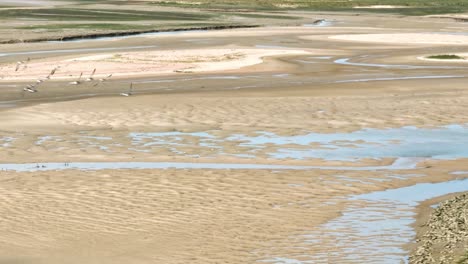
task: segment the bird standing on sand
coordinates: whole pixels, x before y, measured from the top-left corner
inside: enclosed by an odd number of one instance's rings
[[[47,79],[49,79],[55,74],[56,70],[61,66],[57,66],[59,67],[54,68],[49,74],[46,78]]]
[[[87,82],[92,81],[95,79],[93,77],[96,71],[96,68],[95,68],[89,77],[85,80]]]
[[[20,66],[25,62],[21,61],[18,61],[16,65],[15,72],[17,72],[20,68]]]
[[[27,85],[24,89],[23,87],[23,91],[29,92],[32,93],[36,93],[37,91],[36,86],[34,85]]]
[[[77,81],[70,82],[69,84],[72,85],[77,85],[81,84],[81,80],[83,73],[82,71]]]
[[[105,76],[107,77],[101,78],[97,81],[100,81],[96,83],[92,86],[95,87],[99,85],[99,84],[104,82],[106,81],[114,75],[112,74],[108,74],[110,75]]]
[[[128,92],[120,93],[121,96],[125,96],[128,97],[132,95],[133,93],[133,83],[131,83],[129,88]]]
[[[107,81],[107,79],[111,78],[113,74],[111,74],[109,75],[104,78],[99,79],[100,83],[101,82]]]

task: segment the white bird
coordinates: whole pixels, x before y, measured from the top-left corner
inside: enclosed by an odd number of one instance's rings
[[[27,85],[24,89],[23,87],[23,91],[29,92],[32,93],[38,92],[37,91],[34,85]]]
[[[121,96],[125,96],[128,97],[132,95],[133,93],[133,83],[131,83],[128,92],[120,93]]]
[[[92,81],[95,79],[93,77],[96,71],[96,67],[91,74],[85,81],[90,82],[88,81]]]
[[[113,74],[111,74],[109,75],[104,78],[99,79],[100,82],[103,82],[112,77]]]
[[[72,85],[77,85],[81,84],[81,78],[83,74],[83,73],[82,71],[77,81],[70,82],[69,84]]]
[[[59,66],[55,68],[54,68],[49,74],[46,78],[46,79],[50,79],[52,75],[53,76],[54,75],[56,71],[60,66]]]
[[[25,62],[22,61],[18,61],[16,65],[15,72],[19,70],[20,66]]]

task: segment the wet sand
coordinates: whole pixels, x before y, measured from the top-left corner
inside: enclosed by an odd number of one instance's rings
[[[323,233],[320,238],[329,240],[318,245],[306,241],[319,239],[309,236],[320,230],[320,225],[339,216],[349,203],[347,196],[410,185],[428,181],[446,181],[452,177],[446,173],[453,169],[466,169],[466,165],[434,164],[432,168],[408,172],[395,172],[402,177],[381,182],[386,172],[299,171],[243,170],[129,170],[17,173],[1,172],[2,186],[2,226],[16,231],[4,232],[1,252],[4,259],[13,259],[27,263],[60,263],[64,261],[72,263],[85,261],[89,263],[149,263],[154,262],[179,263],[183,262],[202,263],[215,263],[221,260],[230,263],[250,263],[275,257],[310,259],[306,256],[321,256],[322,261],[341,261],[346,255],[346,250],[331,245],[337,239]],[[329,257],[323,257],[325,248],[335,253]]]
[[[287,166],[333,166],[327,169],[285,170],[267,169],[210,169],[72,170],[32,172],[0,171],[2,206],[0,260],[28,263],[155,263],[252,263],[258,261],[284,263],[290,260],[319,263],[353,263],[385,259],[403,259],[409,255],[407,240],[396,243],[397,252],[379,251],[350,260],[349,253],[353,245],[372,241],[372,236],[356,237],[353,229],[337,230],[350,237],[352,244],[337,244],[336,230],[319,233],[347,212],[365,212],[366,202],[349,200],[353,196],[429,182],[438,183],[466,177],[451,172],[468,170],[465,155],[440,158],[435,154],[454,154],[456,149],[448,149],[446,153],[436,153],[423,149],[405,155],[418,159],[413,169],[353,171],[344,167],[388,166],[395,160],[395,156],[378,159],[342,160],[313,157],[295,158],[270,155],[286,151],[351,150],[374,144],[377,149],[383,146],[369,139],[319,142],[251,145],[246,138],[265,132],[287,137],[316,133],[340,134],[372,129],[409,127],[438,129],[448,125],[466,126],[468,101],[465,66],[439,61],[420,61],[418,56],[447,52],[464,54],[468,47],[437,40],[401,45],[402,33],[417,34],[462,29],[458,23],[436,18],[418,18],[380,17],[371,15],[351,16],[329,14],[326,18],[333,22],[327,27],[275,27],[132,37],[119,39],[61,43],[34,43],[0,46],[0,68],[6,69],[0,77],[0,149],[1,163],[142,162],[178,162],[230,164],[273,164]],[[38,85],[38,93],[23,92],[23,88],[65,59],[88,58]],[[104,81],[95,80],[77,85],[69,85],[83,69],[86,74],[96,67],[99,74],[120,73]],[[246,52],[256,63],[243,63],[233,59],[223,67],[218,57],[230,50]],[[337,40],[336,36],[373,33],[391,36],[378,42]],[[105,66],[104,58],[123,54],[139,57]],[[182,54],[183,68],[165,59],[168,52]],[[203,60],[202,72],[173,71],[197,66],[191,55]],[[118,94],[127,91],[133,82],[133,96],[123,97]],[[394,210],[417,212],[417,205]],[[13,69],[18,61],[28,60],[17,70]],[[164,137],[153,136],[158,132],[174,133]],[[148,67],[142,61],[154,54]],[[398,26],[412,24],[403,32]],[[136,74],[142,69],[152,69],[144,74]],[[312,20],[317,14],[304,14]],[[144,134],[135,139],[131,133]],[[400,144],[398,138],[388,144]],[[225,140],[237,136],[240,140]]]

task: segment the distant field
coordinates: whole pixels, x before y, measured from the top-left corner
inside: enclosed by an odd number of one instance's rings
[[[420,15],[439,14],[468,12],[468,0],[351,0],[250,0],[136,0],[130,1],[108,0],[54,0],[52,1],[75,5],[106,4],[122,6],[129,5],[141,5],[164,6],[205,9],[215,9],[225,11],[245,10],[254,11],[300,10],[331,11],[357,11],[356,7],[383,6],[387,6],[387,8],[378,7],[374,8],[359,9],[360,12],[368,12],[397,13],[407,15]],[[30,0],[18,1],[18,6],[22,2],[30,2]],[[37,0],[46,4],[49,0]],[[137,18],[128,16],[128,19],[139,19]],[[396,8],[388,8],[388,6],[396,6]],[[10,0],[6,5],[12,5]],[[0,11],[2,7],[2,3],[0,1]]]
[[[91,9],[67,8],[54,8],[31,9],[14,9],[0,10],[0,17],[4,19],[11,18],[16,19],[20,18],[31,19],[45,19],[61,21],[137,21],[158,20],[197,21],[212,19],[214,15],[203,13],[164,12],[150,11],[118,10],[106,9]]]
[[[303,19],[299,15],[286,12],[291,10],[352,12],[393,13],[407,15],[421,15],[455,13],[468,12],[468,0],[334,0],[330,1],[324,0],[134,0],[130,1],[112,0],[18,0],[16,1],[0,1],[0,18],[3,22],[0,26],[0,42],[8,43],[30,39],[59,38],[72,35],[101,34],[115,32],[163,30],[181,28],[191,28],[217,26],[272,25],[300,24]],[[29,5],[33,8],[23,8]],[[11,7],[15,5],[22,8]]]
[[[33,1],[17,1],[19,8],[8,6],[0,6],[0,19],[6,21],[0,28],[0,42],[18,41],[17,37],[21,35],[21,39],[49,38],[53,39],[60,37],[115,32],[125,32],[129,31],[136,32],[156,30],[168,30],[180,28],[194,28],[218,26],[236,26],[269,24],[273,21],[297,20],[301,17],[284,14],[273,13],[229,12],[222,10],[203,10],[199,12],[195,10],[164,8],[147,1],[119,1],[79,0],[75,1],[59,0],[49,1],[45,0]],[[13,21],[22,20],[21,26]],[[15,26],[7,26],[10,21]],[[29,5],[33,8],[22,8]]]
[[[287,0],[283,1],[277,0],[259,0],[255,1],[249,0],[207,0],[185,1],[169,0],[159,1],[155,0],[150,2],[146,1],[139,1],[154,5],[186,7],[194,7],[208,9],[215,9],[234,10],[238,9],[261,10],[295,9],[304,10],[329,11],[356,11],[356,7],[380,5],[395,6],[399,8],[381,8],[365,9],[366,12],[398,13],[408,15],[421,15],[468,12],[468,0],[356,0],[352,1],[342,0],[335,1],[323,0]]]

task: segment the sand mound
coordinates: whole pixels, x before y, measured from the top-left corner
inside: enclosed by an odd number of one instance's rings
[[[468,42],[468,36],[460,35],[456,35],[436,33],[399,33],[395,34],[363,34],[341,35],[335,35],[328,38],[332,39],[350,41],[366,42],[370,42],[392,44],[421,44],[444,45],[466,45]]]
[[[206,72],[230,70],[235,70],[244,67],[262,63],[262,58],[272,56],[284,56],[309,53],[303,50],[281,49],[255,49],[239,48],[235,49],[217,48],[211,49],[171,50],[144,51],[132,52],[98,54],[79,57],[66,57],[27,62],[20,65],[14,64],[5,65],[0,68],[2,72],[0,76],[0,80],[34,80],[47,76],[51,70],[58,67],[53,79],[75,79],[79,77],[81,73],[90,74],[96,68],[96,74],[94,77],[100,78],[105,76],[111,74],[115,77],[168,74],[176,72]]]

